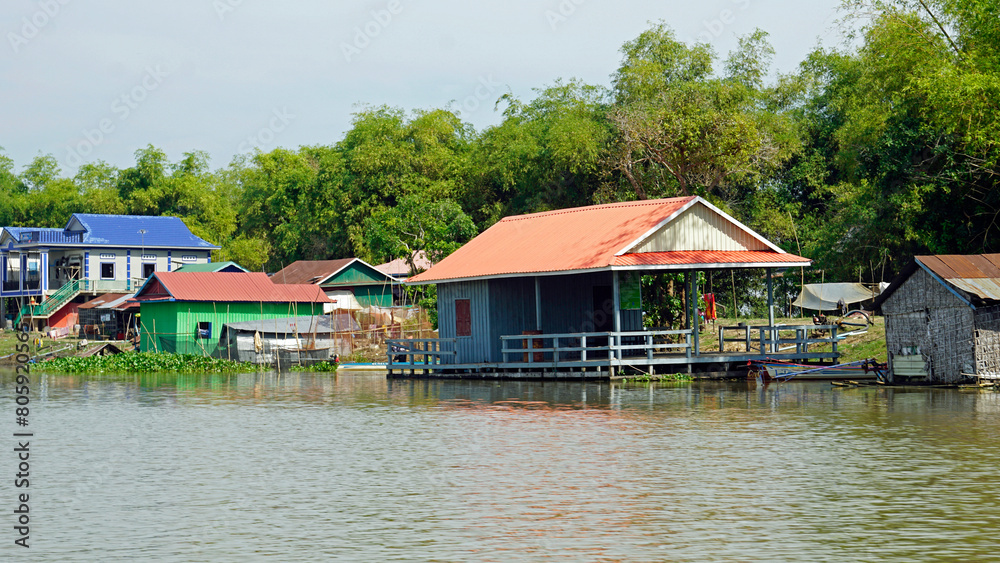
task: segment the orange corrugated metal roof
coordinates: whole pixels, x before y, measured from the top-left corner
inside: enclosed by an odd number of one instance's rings
[[[625,265],[626,258],[619,256],[695,202],[709,204],[700,198],[692,196],[591,206],[509,217],[503,219],[430,269],[409,279],[412,284],[526,274],[549,274],[607,269]],[[808,260],[784,254],[773,245],[729,217],[729,220],[776,250],[772,254],[808,264]],[[644,265],[680,264],[684,262],[649,262]],[[700,260],[708,254],[693,257]]]
[[[746,267],[759,264],[769,266],[777,264],[788,267],[808,266],[811,262],[809,259],[786,253],[759,251],[713,251],[680,251],[625,254],[615,258],[613,265],[620,266],[676,265],[680,266],[699,265],[728,265]]]
[[[306,284],[275,284],[265,273],[221,272],[155,272],[136,295],[136,299],[141,301],[148,288],[156,287],[156,279],[173,299],[180,301],[253,302],[269,302],[326,303],[331,302],[319,286]]]

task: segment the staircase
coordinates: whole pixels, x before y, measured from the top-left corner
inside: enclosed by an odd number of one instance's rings
[[[98,294],[119,292],[130,293],[135,290],[136,284],[131,280],[120,281],[114,280],[74,280],[61,287],[40,304],[23,306],[15,321],[13,326],[19,326],[23,318],[47,318],[58,311],[77,296],[82,293]]]

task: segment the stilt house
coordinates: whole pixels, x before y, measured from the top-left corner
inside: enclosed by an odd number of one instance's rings
[[[703,270],[765,267],[770,277],[771,268],[809,266],[810,260],[787,253],[699,196],[589,206],[505,218],[428,270],[409,279],[408,284],[437,284],[439,332],[445,352],[454,345],[453,353],[442,354],[439,362],[487,369],[522,368],[528,363],[553,369],[587,363],[603,355],[604,366],[672,363],[721,360],[700,357],[697,326],[674,335],[650,333],[643,328],[640,274],[666,271],[692,273]],[[655,339],[664,336],[686,338],[686,344],[655,344]],[[696,276],[688,276],[687,295],[697,295]],[[544,349],[536,354],[516,352],[523,346]],[[672,346],[676,357],[670,358],[660,354]],[[523,334],[543,334],[544,338],[524,339]]]

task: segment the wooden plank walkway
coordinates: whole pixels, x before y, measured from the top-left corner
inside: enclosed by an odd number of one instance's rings
[[[495,378],[526,379],[609,379],[625,374],[693,373],[703,371],[729,372],[742,367],[752,360],[778,359],[799,362],[837,361],[837,326],[796,325],[798,326],[746,327],[738,341],[746,344],[742,351],[701,351],[691,330],[525,335],[502,336],[501,354],[505,361],[462,363],[456,362],[455,339],[423,339],[389,340],[387,369],[390,377]],[[809,332],[817,329],[830,331],[830,338],[809,338]],[[832,344],[832,351],[815,352],[808,348],[821,344]]]

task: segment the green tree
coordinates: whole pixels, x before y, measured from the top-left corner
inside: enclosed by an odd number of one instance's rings
[[[611,133],[606,117],[608,98],[606,90],[574,80],[566,82],[558,80],[552,85],[536,91],[536,99],[526,103],[509,94],[502,96],[499,102],[507,104],[502,123],[483,132],[475,141],[466,178],[467,184],[462,203],[478,223],[486,227],[507,215],[585,205],[591,202],[602,181],[601,160],[607,148]]]
[[[365,221],[365,228],[373,254],[382,260],[402,258],[409,264],[411,276],[418,272],[413,258],[419,252],[425,252],[429,261],[436,263],[457,249],[476,234],[475,225],[456,202],[448,199],[430,201],[418,194],[407,195],[394,207],[382,208]]]
[[[799,149],[799,141],[790,116],[786,115],[775,90],[761,87],[773,51],[760,30],[740,40],[740,48],[727,58],[726,67],[730,75],[715,78],[711,73],[714,55],[707,45],[688,46],[676,40],[672,31],[661,22],[622,47],[624,59],[614,78],[616,103],[609,115],[617,133],[606,164],[625,182],[624,199],[676,195],[714,195],[734,201],[738,187],[760,185]]]

